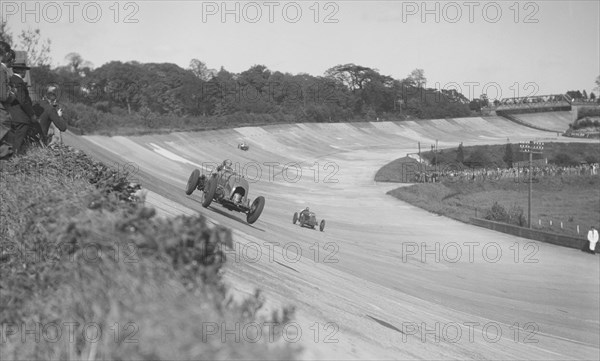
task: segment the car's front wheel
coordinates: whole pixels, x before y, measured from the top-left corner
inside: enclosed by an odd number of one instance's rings
[[[247,221],[250,225],[256,222],[260,216],[264,208],[265,202],[265,201],[264,197],[260,196],[253,201],[253,202],[249,211],[247,215]]]
[[[298,220],[298,212],[295,212],[293,216],[293,224],[296,224]]]
[[[188,180],[185,191],[186,195],[190,195],[193,193],[197,186],[199,181],[200,175],[200,171],[196,168],[191,174]]]
[[[325,220],[322,220],[320,223],[319,228],[321,232],[323,232],[325,227]]]
[[[217,187],[217,181],[216,177],[210,177],[206,182],[204,188],[202,206],[205,208],[209,207],[212,202],[213,198],[214,198]]]

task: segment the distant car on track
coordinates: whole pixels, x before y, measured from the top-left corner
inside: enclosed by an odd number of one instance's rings
[[[200,170],[196,169],[192,172],[188,180],[185,191],[187,195],[190,195],[197,189],[202,191],[202,207],[207,208],[214,201],[220,204],[227,209],[247,214],[247,223],[252,224],[256,222],[260,216],[264,208],[265,200],[263,196],[256,197],[251,204],[248,198],[249,190],[249,182],[242,176],[233,171],[231,167],[231,161],[225,161],[221,166],[217,167],[217,171],[208,176],[200,174]]]
[[[325,220],[323,219],[319,222],[317,221],[315,212],[310,211],[306,209],[299,212],[295,212],[292,220],[294,224],[298,223],[302,227],[308,227],[314,229],[318,226],[321,233],[325,227]]]
[[[238,144],[238,149],[244,150],[245,151],[249,150],[249,145],[247,143],[243,142]]]

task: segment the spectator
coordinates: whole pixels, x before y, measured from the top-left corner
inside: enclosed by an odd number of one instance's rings
[[[34,111],[38,116],[43,138],[45,139],[46,144],[52,143],[52,138],[53,132],[49,134],[50,126],[53,124],[62,132],[66,131],[67,127],[67,123],[62,117],[63,110],[58,106],[57,97],[58,88],[55,86],[49,86],[41,102],[34,106]]]
[[[15,154],[21,154],[24,150],[24,141],[28,132],[31,130],[33,133],[37,133],[41,138],[41,127],[37,121],[37,117],[34,112],[32,101],[29,95],[28,86],[24,79],[26,72],[29,68],[26,63],[26,52],[19,52],[10,66],[13,72],[9,82],[15,94],[16,99],[13,101],[8,110],[12,118],[11,127],[14,134],[13,145],[13,150]]]
[[[11,62],[11,49],[8,43],[0,41],[0,159],[10,156],[13,152],[12,147],[13,138],[14,138],[11,128],[11,117],[8,111],[9,106],[15,98],[9,83],[10,77],[10,73],[5,64]]]
[[[599,239],[599,234],[595,227],[591,226],[589,231],[587,235],[587,239],[589,242],[588,248],[584,246],[584,251],[593,254],[595,254],[595,248],[597,243]]]

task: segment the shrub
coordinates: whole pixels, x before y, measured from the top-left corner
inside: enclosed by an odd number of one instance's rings
[[[586,117],[578,119],[578,120],[572,124],[570,124],[570,128],[574,130],[582,129],[583,128],[596,127],[600,127],[600,120],[587,117]]]
[[[577,114],[578,118],[579,119],[583,118],[588,117],[600,116],[600,107],[584,107],[580,109],[579,109]]]
[[[527,218],[525,217],[523,208],[515,204],[513,204],[513,205],[508,212],[508,223],[523,227],[527,226]]]
[[[108,101],[99,101],[95,103],[94,103],[93,107],[97,110],[101,111],[105,113],[109,113],[110,111],[110,106]]]
[[[34,149],[23,156],[12,158],[2,164],[0,182],[0,302],[0,325],[14,324],[31,329],[38,325],[72,323],[73,330],[56,342],[28,337],[25,343],[18,333],[10,336],[3,332],[0,359],[192,359],[294,359],[298,346],[275,341],[282,339],[282,327],[293,317],[293,308],[263,310],[264,299],[258,291],[238,302],[231,297],[221,278],[225,256],[222,246],[231,245],[231,231],[220,226],[210,227],[202,216],[156,219],[154,210],[146,207],[135,195],[125,175],[93,161],[83,153],[63,146]],[[262,336],[258,343],[235,341],[232,337],[224,341],[219,337],[203,338],[203,322],[224,325],[272,322],[275,343]],[[82,337],[85,326],[92,324],[104,331],[102,342],[94,342]],[[117,336],[113,325],[124,332]]]
[[[599,163],[600,163],[600,156],[596,155],[592,155],[590,154],[585,156],[585,160],[588,164]]]
[[[494,202],[494,203],[491,208],[487,211],[487,213],[484,218],[488,220],[490,220],[498,222],[508,223],[509,219],[509,215],[505,208],[497,202]]]
[[[464,164],[470,167],[476,168],[487,167],[493,164],[488,153],[482,149],[476,149],[467,159]]]
[[[565,153],[558,153],[551,161],[550,159],[550,163],[556,164],[558,166],[571,166],[578,165],[578,162],[575,160],[569,155]]]

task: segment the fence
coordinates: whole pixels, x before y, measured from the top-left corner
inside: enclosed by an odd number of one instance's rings
[[[557,245],[571,248],[580,249],[589,244],[586,237],[576,237],[532,229],[501,223],[479,218],[471,218],[471,223],[478,226],[505,233],[520,237]],[[596,252],[600,252],[600,241],[596,246]]]

